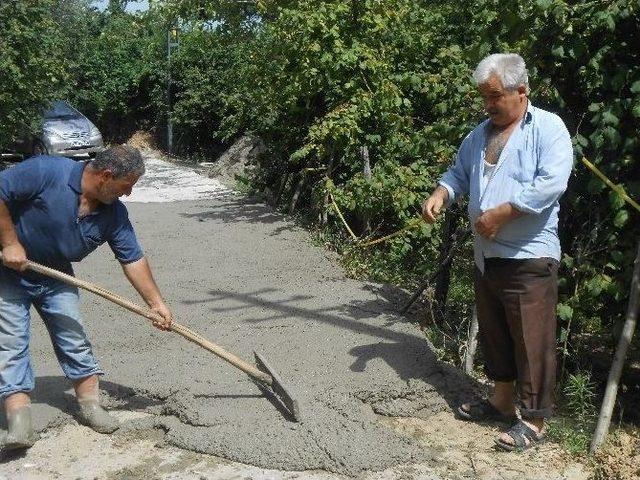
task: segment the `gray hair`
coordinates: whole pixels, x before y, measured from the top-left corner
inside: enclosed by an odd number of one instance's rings
[[[497,75],[506,90],[515,90],[521,86],[525,86],[527,95],[529,91],[528,75],[524,59],[519,54],[506,53],[501,54],[493,54],[486,57],[480,61],[473,74],[474,79],[478,85],[486,83],[492,75]]]
[[[120,178],[135,175],[139,176],[143,175],[145,171],[145,167],[143,159],[138,149],[127,145],[118,145],[96,153],[95,157],[89,164],[92,169],[100,171],[105,170],[109,170],[115,178]]]

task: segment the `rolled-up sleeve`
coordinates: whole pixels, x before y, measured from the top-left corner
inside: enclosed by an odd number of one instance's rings
[[[453,165],[447,170],[438,183],[448,191],[448,197],[447,206],[455,201],[458,196],[468,194],[469,190],[468,154],[470,146],[470,136],[467,136],[462,143],[455,158]]]
[[[546,138],[542,141],[534,180],[514,195],[510,202],[514,207],[523,212],[531,214],[540,214],[556,202],[566,189],[573,164],[573,150],[569,133],[561,120],[557,117],[557,122],[546,130]]]

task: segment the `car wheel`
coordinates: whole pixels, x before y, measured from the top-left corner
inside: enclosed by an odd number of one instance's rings
[[[46,147],[41,141],[37,140],[33,142],[32,148],[32,152],[33,156],[41,155],[45,155],[49,153]]]

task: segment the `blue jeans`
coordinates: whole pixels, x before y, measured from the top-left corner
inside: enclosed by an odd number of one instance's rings
[[[80,317],[78,289],[58,281],[32,275],[23,275],[0,265],[0,398],[19,392],[31,392],[34,386],[34,375],[29,352],[30,330],[30,314],[29,310],[32,304],[43,320],[48,331],[59,363],[67,378],[75,380],[102,373],[92,353],[91,345],[86,336]]]

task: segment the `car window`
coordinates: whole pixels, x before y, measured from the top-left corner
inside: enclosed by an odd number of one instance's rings
[[[64,102],[60,101],[55,101],[57,102],[53,102],[51,109],[50,109],[44,113],[44,118],[48,120],[57,119],[55,120],[64,119],[68,119],[81,118],[77,111]]]

